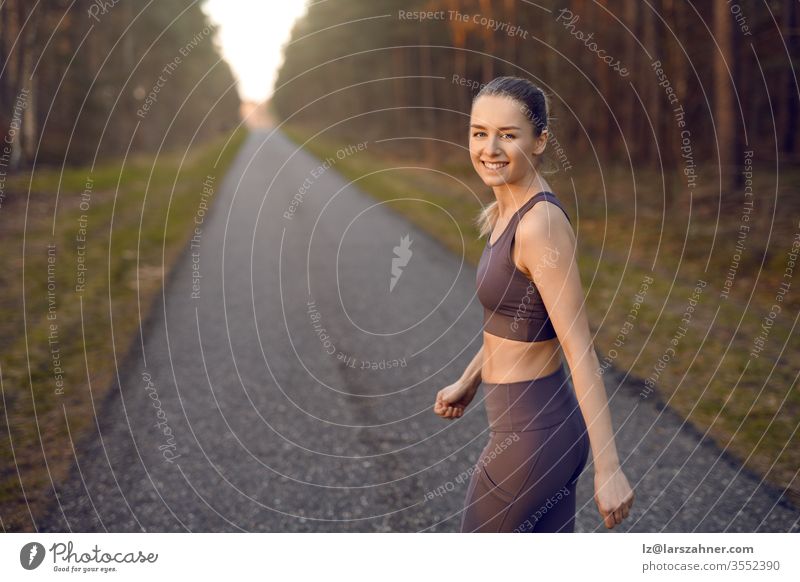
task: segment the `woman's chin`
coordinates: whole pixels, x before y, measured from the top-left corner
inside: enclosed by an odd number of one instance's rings
[[[504,177],[499,175],[493,176],[482,175],[481,177],[485,185],[490,187],[499,186],[503,185],[508,183]]]

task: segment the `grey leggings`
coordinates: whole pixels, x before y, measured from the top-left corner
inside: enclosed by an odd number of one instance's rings
[[[575,491],[578,478],[586,465],[590,448],[586,427],[574,393],[562,366],[554,373],[536,380],[504,384],[483,384],[486,394],[485,403],[490,426],[490,438],[474,468],[468,488],[460,528],[461,532],[573,532],[576,506]]]

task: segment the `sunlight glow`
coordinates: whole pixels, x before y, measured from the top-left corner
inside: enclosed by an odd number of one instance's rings
[[[220,28],[217,36],[223,55],[231,66],[239,84],[239,93],[242,99],[260,102],[268,98],[272,93],[276,76],[283,59],[282,47],[288,41],[294,22],[306,12],[306,0],[282,0],[278,2],[271,0],[206,0],[202,9]]]

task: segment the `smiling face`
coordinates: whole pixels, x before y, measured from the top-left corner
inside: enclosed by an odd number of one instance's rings
[[[535,172],[534,160],[536,155],[540,155],[544,150],[546,143],[546,129],[537,139],[534,135],[533,125],[524,112],[524,104],[505,96],[485,95],[480,97],[474,103],[471,111],[469,148],[473,166],[486,185],[491,187],[518,182]]]

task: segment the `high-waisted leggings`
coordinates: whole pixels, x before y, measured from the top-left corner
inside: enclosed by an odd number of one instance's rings
[[[562,365],[556,372],[535,380],[503,384],[484,384],[485,404],[490,427],[490,438],[474,468],[468,487],[461,523],[461,532],[573,532],[576,508],[575,491],[578,478],[586,465],[590,448],[586,426],[573,390]]]

